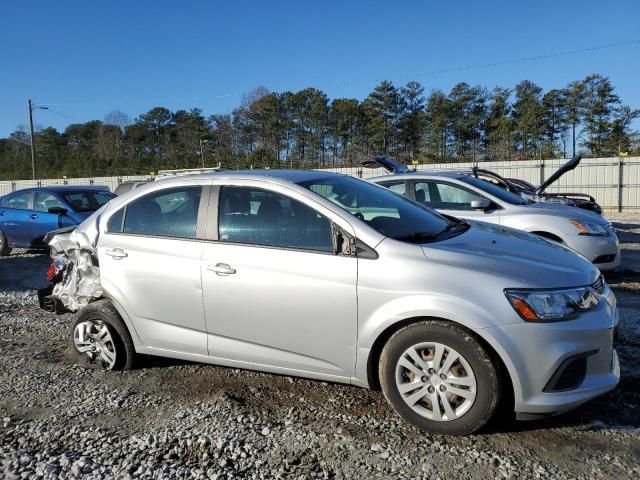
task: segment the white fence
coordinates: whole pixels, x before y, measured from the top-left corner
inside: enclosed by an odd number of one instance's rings
[[[640,157],[616,157],[612,158],[584,158],[575,170],[566,174],[546,190],[550,192],[565,192],[584,193],[592,195],[605,210],[632,213],[640,212]],[[537,186],[567,160],[560,159],[542,160],[486,162],[478,164],[482,168],[492,170],[504,177],[522,179]],[[113,191],[122,181],[149,179],[149,176],[123,176],[59,179],[0,181],[0,196],[19,189],[37,186],[60,185],[105,185]],[[358,167],[344,167],[327,170],[364,178],[369,178],[385,174],[384,170]],[[473,163],[445,163],[443,164],[424,164],[415,166],[417,170],[468,170],[472,168]]]

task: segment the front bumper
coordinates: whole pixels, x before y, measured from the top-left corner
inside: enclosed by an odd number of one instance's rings
[[[620,364],[613,345],[618,322],[618,316],[615,297],[608,286],[600,304],[594,311],[583,314],[575,320],[552,323],[541,323],[525,322],[485,329],[505,350],[511,365],[507,365],[514,382],[515,408],[518,418],[535,418],[539,416],[562,413],[615,388],[620,378]],[[558,377],[562,375],[563,369],[575,359],[585,359],[583,375],[576,378],[574,373],[574,382],[557,383]]]
[[[563,238],[565,244],[585,257],[602,271],[612,270],[619,266],[621,259],[619,241],[615,233],[612,230],[608,236],[569,235]]]

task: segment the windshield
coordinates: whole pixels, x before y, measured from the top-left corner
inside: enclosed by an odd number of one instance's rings
[[[72,207],[75,212],[90,212],[96,210],[105,204],[110,200],[116,196],[110,192],[104,191],[99,191],[83,191],[65,192],[62,194],[66,202]]]
[[[482,190],[492,195],[505,202],[516,205],[526,205],[528,202],[519,196],[503,189],[494,184],[481,179],[479,179],[469,175],[459,177],[459,179],[464,182]]]
[[[323,177],[318,179],[298,183],[302,186],[325,198],[366,223],[383,235],[399,240],[415,243],[425,243],[453,235],[455,230],[466,230],[467,224],[461,221],[457,222],[451,221],[437,213],[385,188],[360,180],[345,176]]]

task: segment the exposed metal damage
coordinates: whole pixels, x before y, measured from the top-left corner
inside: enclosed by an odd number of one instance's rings
[[[62,306],[64,310],[74,312],[102,296],[102,288],[100,282],[100,274],[95,249],[87,234],[79,230],[72,231],[74,232],[55,235],[49,242],[52,262],[47,276],[54,284],[50,294],[52,304],[55,311],[61,311],[58,301]]]

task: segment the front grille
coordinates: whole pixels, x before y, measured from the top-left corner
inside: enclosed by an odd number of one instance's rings
[[[604,294],[603,293],[605,289],[605,282],[603,276],[601,275],[592,285],[593,289],[600,294]]]

